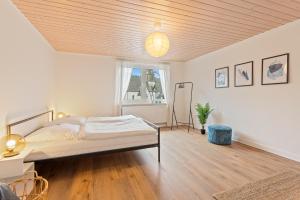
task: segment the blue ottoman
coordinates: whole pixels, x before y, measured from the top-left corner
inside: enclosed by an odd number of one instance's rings
[[[209,126],[208,127],[208,141],[211,143],[221,145],[227,145],[231,144],[232,134],[232,130],[230,127],[223,125],[211,125]]]

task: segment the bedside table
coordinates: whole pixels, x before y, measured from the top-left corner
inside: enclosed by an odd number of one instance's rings
[[[34,162],[24,163],[24,158],[32,151],[30,150],[23,150],[19,155],[12,157],[5,158],[3,157],[0,158],[0,182],[2,182],[8,184],[15,182],[16,180],[23,179],[33,179],[34,177],[34,173],[30,173],[28,172],[33,172],[35,170],[34,166]],[[21,184],[16,187],[16,193],[17,195],[21,195],[24,191],[24,189]],[[33,187],[33,182],[32,182],[27,185],[26,189],[25,189],[27,194],[28,194],[32,191]]]
[[[24,161],[25,157],[32,151],[27,149],[27,150],[22,151],[19,155],[12,157],[5,158],[3,157],[0,158],[0,181],[5,182],[10,179],[16,179],[23,176],[26,172],[34,170],[34,162],[26,163],[24,163]]]

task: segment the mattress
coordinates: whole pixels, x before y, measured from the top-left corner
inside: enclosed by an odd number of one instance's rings
[[[132,126],[133,122],[137,125],[137,121],[132,121],[128,123],[124,123],[124,119],[118,120],[106,119],[105,123],[103,119],[98,119],[93,121],[87,122],[83,125],[73,124],[62,124],[45,127],[34,132],[26,137],[27,144],[26,148],[31,149],[31,153],[25,158],[25,162],[64,157],[83,154],[126,148],[140,146],[158,144],[158,139],[156,130],[144,123],[141,123],[140,119],[133,117],[138,120],[140,124],[134,127]],[[123,127],[130,126],[125,130]],[[120,125],[115,128],[116,124]],[[92,132],[85,132],[90,131]]]
[[[147,135],[143,136],[134,136],[117,138],[113,138],[102,140],[59,140],[55,141],[53,140],[46,143],[40,144],[33,143],[29,141],[26,143],[28,144],[26,148],[31,148],[32,150],[30,154],[25,158],[25,162],[41,160],[57,158],[90,153],[105,151],[132,147],[148,145],[156,144],[158,143],[158,139],[156,135]]]

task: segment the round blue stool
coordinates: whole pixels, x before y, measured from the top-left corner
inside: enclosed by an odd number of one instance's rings
[[[231,144],[232,138],[232,130],[230,127],[223,125],[211,125],[209,126],[208,127],[208,141],[211,143],[221,145],[227,145]]]

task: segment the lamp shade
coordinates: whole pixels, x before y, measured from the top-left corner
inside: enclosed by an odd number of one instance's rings
[[[10,135],[3,136],[0,140],[0,144],[1,148],[0,151],[4,153],[2,153],[4,157],[8,157],[18,155],[25,147],[26,143],[25,139],[21,135],[15,134],[8,134]]]
[[[161,32],[153,32],[155,33],[151,33],[146,39],[145,44],[145,48],[148,53],[153,57],[159,57],[163,56],[168,52],[169,48],[170,45],[169,40],[166,34]]]
[[[58,119],[63,118],[67,115],[66,114],[62,112],[58,112],[56,116]]]

